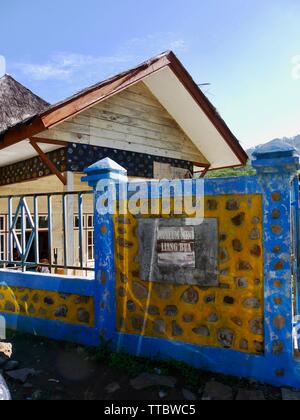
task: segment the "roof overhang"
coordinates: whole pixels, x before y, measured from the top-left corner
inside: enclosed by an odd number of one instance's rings
[[[248,156],[216,110],[194,81],[174,54],[169,52],[146,62],[135,68],[88,89],[70,98],[51,107],[44,112],[10,129],[0,136],[0,151],[17,143],[35,136],[44,131],[52,128],[99,103],[115,95],[137,83],[143,81],[199,149],[208,161],[212,169],[244,165],[248,161]]]

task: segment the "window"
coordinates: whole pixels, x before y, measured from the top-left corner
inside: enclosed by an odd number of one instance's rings
[[[83,217],[82,235],[83,249],[83,259],[86,264],[94,262],[94,216],[91,214],[84,214]],[[79,231],[79,216],[75,214],[74,219],[74,229]],[[79,249],[79,242],[78,244],[78,251]],[[79,256],[79,250],[78,253]]]
[[[7,259],[7,255],[6,236],[6,216],[0,216],[0,258],[3,262],[4,261]]]

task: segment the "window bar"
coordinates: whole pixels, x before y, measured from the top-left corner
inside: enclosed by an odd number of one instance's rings
[[[36,196],[34,196],[34,226],[35,238],[34,236],[35,242],[35,246],[34,244],[35,250],[35,263],[38,265],[40,261],[39,252],[39,222],[38,203],[38,197]]]
[[[67,235],[67,211],[66,207],[67,195],[65,194],[63,194],[63,199],[62,203],[63,207],[63,232],[64,250],[64,266],[66,270],[68,266],[67,245],[66,241]]]
[[[9,229],[8,240],[8,260],[12,262],[13,262],[14,258],[13,251],[13,235],[12,231],[13,223],[13,215],[12,211],[13,205],[13,201],[12,197],[9,197],[8,200],[8,225]]]
[[[24,272],[26,268],[26,266],[24,265],[26,257],[25,255],[26,253],[26,214],[24,202],[24,198],[22,196],[21,201],[21,239],[22,259],[22,271]]]
[[[52,196],[48,194],[47,197],[48,215],[48,257],[50,268],[50,272],[52,268]]]
[[[78,196],[78,210],[79,230],[79,252],[80,268],[83,269],[83,197],[82,193],[79,193]]]

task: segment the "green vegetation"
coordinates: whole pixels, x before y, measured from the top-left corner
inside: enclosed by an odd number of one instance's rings
[[[132,356],[122,351],[113,352],[111,349],[111,343],[103,341],[97,349],[89,349],[87,350],[89,358],[107,365],[113,369],[127,374],[129,377],[133,378],[144,372],[152,374],[157,374],[175,376],[181,377],[186,385],[192,390],[197,390],[201,381],[200,375],[200,371],[184,363],[173,360],[162,361]]]
[[[234,177],[246,176],[251,175],[255,175],[256,173],[255,169],[250,165],[246,165],[246,166],[240,168],[236,168],[222,169],[214,171],[209,171],[206,176],[207,178]]]

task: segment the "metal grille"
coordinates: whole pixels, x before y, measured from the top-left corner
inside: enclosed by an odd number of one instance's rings
[[[93,244],[93,191],[82,191],[80,192],[47,193],[28,195],[0,196],[0,264],[2,268],[19,269],[23,271],[32,270],[51,273],[56,272],[71,274],[70,271],[76,272],[80,271],[87,272],[94,270],[93,257],[94,253]]]

